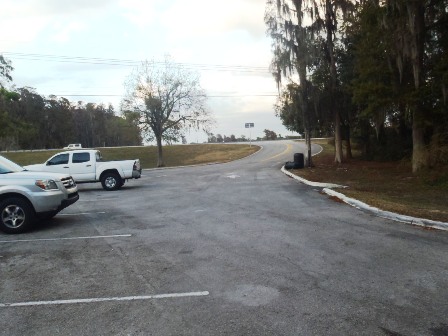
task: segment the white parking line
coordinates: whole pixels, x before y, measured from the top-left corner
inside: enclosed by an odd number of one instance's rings
[[[28,302],[6,303],[0,303],[0,308],[14,307],[31,306],[54,305],[68,304],[87,303],[105,302],[112,301],[129,301],[142,300],[157,299],[172,298],[189,297],[208,296],[210,292],[206,291],[200,292],[178,293],[139,296],[117,297],[99,298],[77,299],[62,300],[46,301],[32,301]]]
[[[62,214],[58,214],[58,216],[72,216],[81,215],[98,214],[104,214],[107,212],[87,212],[83,213],[74,213]]]
[[[68,240],[87,239],[92,239],[109,238],[126,237],[130,237],[133,235],[129,234],[123,234],[119,235],[115,235],[95,236],[75,237],[59,238],[48,238],[38,239],[18,240],[12,240],[0,241],[0,243],[8,243],[27,242],[48,241]]]

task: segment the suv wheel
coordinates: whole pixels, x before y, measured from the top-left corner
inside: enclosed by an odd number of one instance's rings
[[[26,200],[19,198],[8,198],[0,202],[0,229],[6,233],[22,233],[30,229],[35,220],[35,216],[34,211],[30,204]]]

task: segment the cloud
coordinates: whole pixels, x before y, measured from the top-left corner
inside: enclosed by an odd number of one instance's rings
[[[30,7],[28,7],[29,1],[23,1],[19,2],[12,0],[7,0],[2,2],[0,14],[0,30],[2,33],[1,39],[2,49],[5,51],[18,45],[33,41],[38,34],[45,26],[46,22],[39,17],[35,15]]]
[[[74,16],[91,13],[99,11],[104,11],[115,6],[120,0],[47,0],[21,0],[20,3],[30,9],[37,16]],[[11,0],[6,1],[13,2]]]
[[[253,37],[259,37],[264,36],[265,29],[263,23],[264,9],[254,1],[246,0],[213,1],[205,0],[192,0],[188,1],[178,0],[176,1],[171,1],[169,7],[162,15],[161,22],[165,25],[166,29],[179,37],[189,37],[193,36],[199,38],[205,36],[214,36],[232,31],[246,32]]]
[[[55,34],[54,34],[52,39],[57,42],[68,42],[70,39],[71,34],[87,30],[87,26],[84,23],[80,22],[73,21],[68,23],[63,24],[59,22],[54,25],[55,30]]]
[[[72,34],[87,29],[90,24],[95,22],[94,17],[108,12],[118,0],[79,0],[75,1],[59,0],[3,0],[0,13],[0,31],[5,32],[13,32],[10,39],[7,34],[2,34],[1,40],[4,50],[13,48],[18,45],[25,45],[37,39],[43,34],[47,34],[51,35],[50,40],[54,42],[67,42]],[[49,42],[48,37],[45,41]]]
[[[144,28],[154,24],[154,21],[157,17],[156,12],[156,8],[160,1],[131,0],[122,0],[118,2],[120,7],[123,11],[122,15],[133,24],[140,28]]]

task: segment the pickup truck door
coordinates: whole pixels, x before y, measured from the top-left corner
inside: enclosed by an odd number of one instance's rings
[[[74,179],[74,180],[78,182],[87,181],[92,182],[90,181],[95,181],[95,157],[94,153],[88,152],[76,152],[71,154],[70,170],[70,174]]]
[[[45,171],[51,172],[60,173],[70,174],[69,161],[69,156],[68,152],[63,154],[59,154],[54,156],[47,161],[45,165]]]

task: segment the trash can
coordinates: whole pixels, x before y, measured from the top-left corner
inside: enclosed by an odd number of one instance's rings
[[[296,169],[300,169],[304,168],[304,154],[302,153],[295,153],[294,156],[294,168]]]

